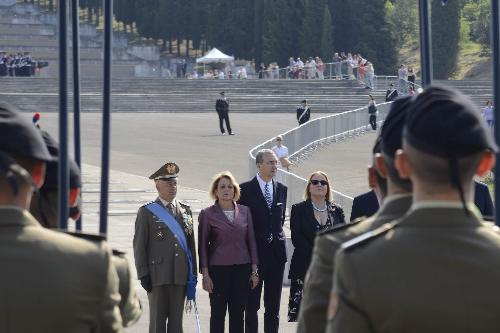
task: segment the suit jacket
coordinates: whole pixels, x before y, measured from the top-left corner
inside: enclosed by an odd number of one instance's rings
[[[474,202],[477,207],[480,211],[483,216],[488,217],[494,217],[494,208],[491,196],[487,185],[481,182],[475,181],[475,189]]]
[[[3,206],[0,210],[0,261],[1,265],[0,284],[0,332],[122,332],[122,323],[118,306],[120,299],[118,292],[118,278],[111,262],[111,252],[105,243],[96,244],[55,231],[43,228],[27,211]]]
[[[379,203],[375,193],[372,189],[371,191],[365,193],[357,196],[354,198],[351,213],[350,222],[360,217],[369,217],[376,213],[379,208]]]
[[[292,205],[290,221],[292,242],[294,246],[294,251],[292,256],[288,279],[304,279],[305,275],[310,263],[314,244],[314,240],[321,226],[316,220],[311,200],[308,200]],[[340,225],[345,223],[344,214],[342,208],[330,202],[329,210],[332,226]]]
[[[265,270],[267,265],[271,265],[275,263],[270,261],[269,253],[275,253],[271,257],[276,257],[280,263],[286,263],[286,238],[283,227],[285,217],[287,193],[287,187],[278,182],[273,181],[274,191],[273,201],[271,209],[268,209],[265,199],[256,176],[253,179],[247,182],[240,184],[241,194],[238,203],[249,207],[251,211],[259,259],[259,268],[261,271]],[[268,244],[268,236],[272,233],[273,237],[273,241]]]
[[[133,243],[137,274],[139,279],[147,275],[150,275],[153,286],[166,285],[164,284],[185,285],[188,277],[188,259],[174,235],[166,225],[155,216],[143,205],[138,212],[135,224],[135,231]],[[192,212],[188,206],[176,200],[176,209],[177,213],[175,218],[182,227],[185,232],[187,242],[192,254],[193,261],[192,266],[194,275],[197,271],[196,253],[192,221]],[[186,225],[183,218],[186,213],[191,219],[190,232],[186,233]],[[165,208],[159,198],[154,201]]]
[[[241,205],[235,204],[234,217],[234,221],[229,221],[219,205],[215,204],[201,211],[199,215],[198,242],[198,246],[200,266],[200,272],[203,267],[215,265],[225,265],[258,264],[258,258],[251,214],[249,208]]]
[[[401,217],[407,212],[411,205],[412,199],[411,195],[399,196],[387,197],[384,203],[376,214],[371,217],[361,221],[340,226],[321,233],[316,238],[311,263],[308,270],[304,285],[303,297],[299,314],[297,333],[318,332],[324,332],[326,325],[326,316],[329,299],[329,294],[333,284],[332,278],[334,271],[335,255],[339,249],[342,243],[371,230],[375,229],[388,222]]]
[[[470,215],[466,215],[461,203],[438,203],[416,203],[396,227],[374,230],[371,237],[367,235],[353,242],[337,254],[335,268],[335,284],[326,332],[360,333],[371,332],[439,333],[444,332],[500,332],[500,317],[495,309],[500,309],[500,265],[500,237],[497,227],[482,221],[479,213],[473,205],[469,206]]]

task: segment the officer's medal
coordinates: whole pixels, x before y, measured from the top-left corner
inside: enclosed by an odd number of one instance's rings
[[[193,232],[193,220],[190,214],[189,215],[187,211],[184,211],[183,214],[184,232],[185,230],[186,235],[191,235]]]

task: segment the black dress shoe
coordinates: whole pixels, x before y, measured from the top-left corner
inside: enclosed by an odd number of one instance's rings
[[[229,133],[229,135],[235,135],[235,133],[231,132],[233,133]]]

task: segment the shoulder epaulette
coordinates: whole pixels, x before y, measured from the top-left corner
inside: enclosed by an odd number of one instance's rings
[[[150,201],[146,203],[141,206],[144,207],[151,204],[155,202],[156,201]]]
[[[94,234],[86,233],[79,232],[65,231],[66,234],[79,238],[87,240],[96,242],[105,241],[106,239],[106,237],[102,235],[98,234]]]
[[[371,230],[343,243],[342,243],[341,247],[343,250],[348,251],[366,243],[372,240],[394,228],[399,224],[399,219],[389,223],[384,224],[378,228]]]
[[[348,229],[349,228],[365,220],[367,218],[365,217],[360,217],[348,223],[338,225],[334,226],[333,227],[319,232],[318,235],[323,235],[328,234],[342,230]]]

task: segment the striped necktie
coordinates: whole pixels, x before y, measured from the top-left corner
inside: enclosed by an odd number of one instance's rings
[[[265,185],[264,191],[264,195],[268,208],[271,209],[272,203],[273,202],[272,195],[270,190],[269,185],[267,182]]]

